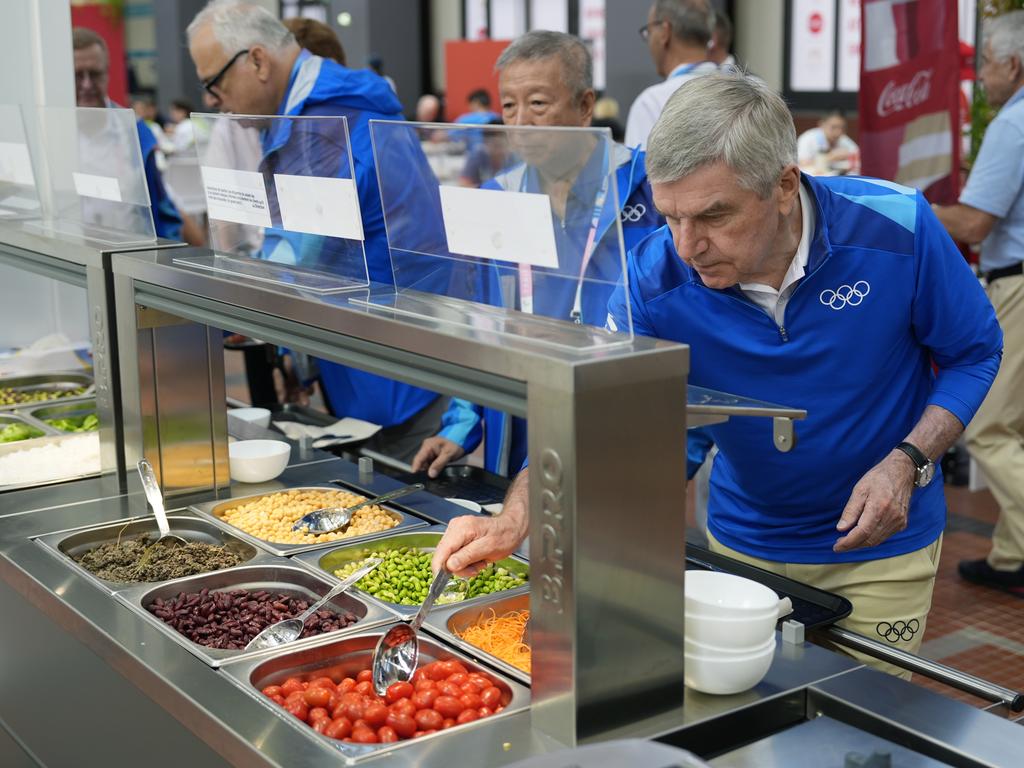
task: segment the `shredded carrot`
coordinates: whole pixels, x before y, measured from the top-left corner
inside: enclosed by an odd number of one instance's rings
[[[483,618],[460,633],[455,632],[460,638],[527,673],[531,671],[531,650],[529,645],[523,642],[523,633],[530,615],[530,610],[515,611],[498,617],[490,608],[490,617]]]

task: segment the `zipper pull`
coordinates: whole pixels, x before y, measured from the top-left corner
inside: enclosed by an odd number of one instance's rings
[[[785,327],[780,325],[778,329],[780,336],[783,342],[788,342],[789,340],[788,333]]]

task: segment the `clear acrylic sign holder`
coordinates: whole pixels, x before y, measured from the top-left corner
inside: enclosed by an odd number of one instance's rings
[[[37,219],[43,216],[34,167],[20,106],[0,104],[0,222]]]
[[[394,292],[370,295],[367,304],[393,312],[448,322],[493,334],[497,343],[510,336],[583,353],[628,342],[632,336],[631,315],[613,331],[606,329],[608,299],[623,279],[625,260],[615,173],[628,150],[613,143],[607,129],[463,126],[372,120],[370,125],[394,278]]]
[[[346,119],[342,117],[301,117],[192,114],[197,139],[196,150],[208,214],[210,254],[175,257],[177,264],[318,295],[326,295],[366,288],[369,282],[363,243],[364,236]]]

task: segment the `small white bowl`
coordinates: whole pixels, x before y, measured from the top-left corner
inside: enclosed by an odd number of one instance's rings
[[[777,621],[777,611],[740,618],[727,618],[694,613],[688,610],[685,616],[685,633],[687,639],[708,646],[726,649],[755,647],[767,642],[768,638],[773,638]]]
[[[273,440],[244,440],[229,443],[229,453],[230,475],[233,480],[248,483],[264,482],[275,478],[281,474],[287,466],[291,449],[289,443]]]
[[[698,612],[705,615],[735,618],[756,614],[761,614],[771,611],[777,613],[779,597],[774,591],[755,581],[724,572],[690,570],[685,575],[685,599],[687,612]]]
[[[710,656],[724,658],[755,655],[764,651],[769,645],[774,646],[775,642],[774,631],[770,636],[755,644],[744,646],[728,646],[712,645],[695,641],[688,636],[685,639],[685,649],[686,653],[704,656]]]
[[[764,677],[771,665],[775,650],[775,642],[756,654],[731,656],[727,657],[684,652],[685,664],[685,682],[688,687],[705,693],[721,695],[735,694],[748,690],[758,684]]]
[[[271,411],[265,408],[255,407],[245,407],[232,409],[228,411],[230,416],[263,428],[269,427],[271,419]]]

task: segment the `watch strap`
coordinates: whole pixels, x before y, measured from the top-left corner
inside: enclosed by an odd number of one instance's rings
[[[922,470],[931,463],[925,454],[919,449],[911,443],[904,441],[896,446],[897,449],[905,453],[914,463],[918,470]]]

